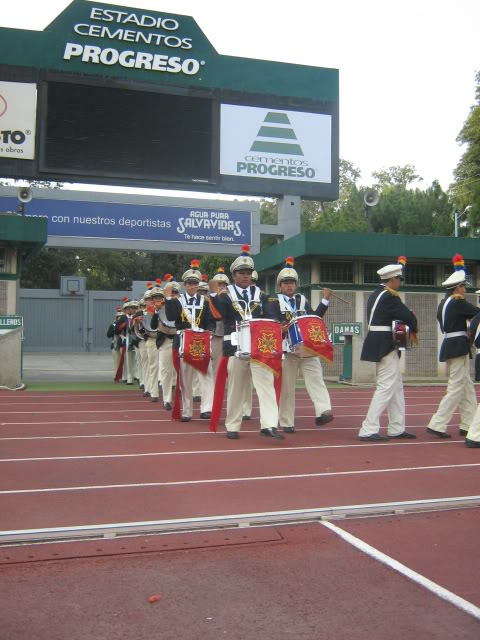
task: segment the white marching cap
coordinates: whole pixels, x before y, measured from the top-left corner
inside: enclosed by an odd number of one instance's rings
[[[258,281],[258,274],[256,270],[253,270],[252,273],[251,277],[252,281]]]
[[[466,279],[466,274],[464,270],[457,270],[441,284],[448,289],[453,288],[460,285],[465,283]]]
[[[480,295],[480,289],[476,291],[475,290],[475,294]]]
[[[401,264],[390,264],[378,270],[377,273],[380,276],[381,280],[388,280],[391,278],[399,276],[403,278],[403,270]]]

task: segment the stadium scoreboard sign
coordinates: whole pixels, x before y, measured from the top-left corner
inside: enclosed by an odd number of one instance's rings
[[[299,195],[305,198],[331,200],[338,198],[338,70],[219,55],[191,17],[75,0],[42,32],[0,28],[0,177],[85,182],[256,195]]]

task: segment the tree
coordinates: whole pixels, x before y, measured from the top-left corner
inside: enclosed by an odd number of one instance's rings
[[[392,187],[401,187],[405,188],[414,182],[423,180],[416,171],[415,167],[408,164],[402,167],[397,165],[371,173],[375,180],[374,188],[381,192]]]
[[[455,170],[455,181],[451,188],[456,208],[463,211],[468,204],[472,205],[468,215],[468,224],[473,235],[479,235],[480,211],[480,87],[480,70],[475,77],[476,86],[475,91],[476,104],[471,107],[470,112],[457,138],[457,142],[467,147]]]

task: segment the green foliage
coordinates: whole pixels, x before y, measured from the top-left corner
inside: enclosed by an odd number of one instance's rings
[[[393,187],[401,187],[405,188],[414,182],[423,180],[416,171],[415,167],[411,165],[400,166],[396,165],[376,172],[372,172],[375,182],[374,187],[377,191],[382,192]]]

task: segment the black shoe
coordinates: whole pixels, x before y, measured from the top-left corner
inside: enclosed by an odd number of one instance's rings
[[[134,382],[139,382],[139,379],[135,377],[134,380]]]
[[[405,431],[397,435],[390,435],[389,438],[392,439],[415,439],[417,436],[415,434]]]
[[[283,431],[286,433],[295,433],[295,427],[293,426],[289,426],[287,427],[283,427]]]
[[[451,438],[451,435],[445,432],[440,432],[438,431],[427,427],[426,432],[436,436],[439,438],[444,438],[442,439]]]
[[[459,431],[459,435],[462,436],[466,436],[468,432],[468,430],[460,428]]]
[[[151,394],[147,391],[146,390],[143,394],[143,397],[149,397],[150,395]]]
[[[226,433],[228,439],[239,439],[239,433],[237,432],[231,431],[227,431],[227,435]]]
[[[274,428],[270,429],[261,429],[260,431],[260,435],[262,436],[271,438],[279,440],[283,440],[284,436],[279,433],[278,432],[277,428]]]
[[[211,412],[202,412],[204,413],[200,413],[200,418],[203,419],[210,419],[211,415]]]
[[[383,436],[377,433],[375,433],[368,436],[359,436],[359,440],[363,441],[382,442],[389,441],[390,438],[386,436]]]
[[[126,380],[122,380],[122,384],[127,384],[127,381]]]
[[[172,406],[171,403],[167,402],[168,403],[164,403],[164,409],[168,411],[172,410]]]
[[[324,412],[319,416],[315,418],[315,424],[318,425],[323,425],[333,420],[334,418],[333,414],[332,413]]]
[[[158,397],[153,397],[152,396],[151,401],[156,403],[157,401],[158,403]]]
[[[187,422],[192,420],[192,419],[191,415],[190,417],[186,416],[181,416],[181,422]]]
[[[242,418],[242,420],[250,420],[251,418],[251,416],[249,415],[243,415]]]
[[[193,396],[193,402],[199,402],[201,401],[201,397],[199,396]]]
[[[476,441],[473,441],[467,438],[465,440],[465,446],[469,448],[480,448],[480,442]]]
[[[129,382],[127,380],[127,385],[132,385],[133,383],[133,381]]]

